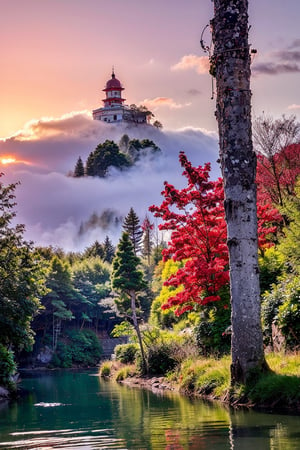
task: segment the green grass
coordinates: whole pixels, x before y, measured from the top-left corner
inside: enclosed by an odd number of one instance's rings
[[[122,381],[126,379],[127,378],[135,376],[137,372],[136,370],[136,366],[134,364],[132,365],[127,365],[123,367],[122,367],[115,373],[114,378],[117,382]]]
[[[287,355],[280,353],[271,353],[265,356],[271,370],[279,374],[284,375],[291,375],[300,376],[300,354],[295,353]]]
[[[103,361],[100,367],[99,371],[99,375],[102,377],[109,377],[111,375],[112,367],[112,361]]]
[[[261,406],[289,408],[300,402],[300,377],[293,375],[283,375],[274,373],[263,375],[254,386],[248,390],[246,386],[246,394],[253,403]]]
[[[190,395],[196,395],[222,400],[230,398],[230,402],[234,404],[242,404],[253,405],[258,407],[275,408],[300,408],[300,354],[272,354],[265,355],[267,362],[271,370],[261,375],[250,385],[240,385],[230,389],[230,365],[231,361],[230,356],[225,356],[219,359],[211,358],[190,358],[184,361],[173,371],[168,374],[167,379],[178,387],[180,392]],[[116,361],[106,361],[101,366],[99,375],[108,376],[120,382],[128,377],[139,376],[135,365],[123,365]]]
[[[242,385],[230,389],[230,357],[226,356],[220,359],[208,358],[201,358],[184,361],[179,368],[168,376],[170,381],[177,383],[180,391],[187,394],[192,395],[208,396],[212,398],[219,399],[229,398],[229,392],[231,401],[236,404],[245,403],[259,406],[272,407],[291,407],[298,406],[300,402],[300,354],[292,354],[288,355],[280,354],[270,354],[266,356],[271,372],[262,374],[255,382],[248,386]]]
[[[222,397],[229,385],[230,361],[230,356],[226,356],[218,360],[213,358],[207,358],[191,359],[184,361],[174,374],[170,374],[169,379],[174,382],[174,381],[178,384],[180,391],[184,392],[188,394],[207,395],[215,397]]]
[[[272,372],[264,374],[260,377],[255,385],[250,387],[245,387],[245,392],[251,401],[261,406],[282,407],[287,407],[287,408],[295,406],[299,407],[300,401],[300,354],[290,354],[272,353],[265,356],[271,371]]]
[[[110,361],[103,361],[99,369],[99,376],[100,376],[104,378],[110,378],[117,381],[121,381],[127,378],[137,375],[137,370],[135,365],[133,364],[126,364],[128,365],[123,364],[118,361],[112,361],[108,360]]]

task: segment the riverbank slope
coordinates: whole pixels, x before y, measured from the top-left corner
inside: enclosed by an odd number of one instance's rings
[[[105,362],[100,368],[100,375],[112,378],[129,386],[149,389],[155,392],[162,392],[166,390],[174,390],[186,395],[220,401],[235,407],[247,407],[271,410],[286,410],[290,412],[300,413],[300,354],[270,354],[266,357],[271,371],[255,377],[248,385],[240,385],[234,388],[230,388],[230,356],[219,359],[209,358],[201,358],[185,361],[173,371],[164,376],[141,377],[135,365],[126,365],[115,362]]]

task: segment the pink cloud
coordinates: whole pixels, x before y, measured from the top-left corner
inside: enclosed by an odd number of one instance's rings
[[[182,57],[180,61],[176,64],[171,67],[172,72],[173,71],[184,70],[189,70],[194,69],[200,74],[207,74],[209,71],[209,58],[206,56],[198,56],[193,54],[189,54]]]
[[[292,104],[288,106],[287,109],[289,110],[293,110],[300,109],[300,104]]]
[[[142,103],[142,104],[147,106],[147,107],[155,109],[155,108],[163,106],[168,107],[172,109],[179,109],[190,105],[190,103],[184,104],[176,103],[172,98],[166,97],[157,97],[153,99],[145,99]]]

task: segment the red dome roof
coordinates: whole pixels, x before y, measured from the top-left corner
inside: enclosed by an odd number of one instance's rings
[[[115,75],[113,71],[112,76],[112,78],[111,79],[107,81],[106,86],[104,90],[117,89],[123,90],[124,89],[121,84],[119,80],[115,78]]]

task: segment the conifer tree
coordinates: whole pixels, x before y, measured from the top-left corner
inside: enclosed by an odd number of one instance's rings
[[[79,157],[76,164],[74,172],[74,177],[83,177],[84,175],[84,167],[83,162],[81,158],[82,157]]]
[[[115,249],[111,241],[108,236],[106,236],[102,247],[103,247],[103,255],[104,253],[103,259],[109,263],[111,263],[113,259],[115,253]]]
[[[133,246],[135,256],[141,250],[141,246],[143,231],[141,228],[139,219],[133,208],[131,207],[129,212],[127,216],[125,218],[123,224],[123,228],[128,234]]]
[[[99,257],[102,259],[104,259],[104,250],[102,245],[96,240],[91,246],[87,247],[84,253],[84,256],[88,258],[91,257]]]
[[[139,258],[135,255],[132,243],[128,233],[124,232],[123,233],[117,248],[116,254],[113,260],[112,287],[121,294],[118,302],[117,303],[118,309],[127,315],[131,319],[138,338],[144,368],[146,368],[146,360],[138,321],[137,310],[137,294],[146,288],[146,282],[144,281],[142,271],[138,269],[140,262]],[[127,304],[130,300],[130,306],[128,309]]]
[[[143,242],[142,240],[143,247],[142,252],[144,257],[146,257],[148,262],[148,265],[150,265],[150,259],[153,243],[151,237],[152,239],[152,234],[153,226],[154,226],[150,221],[147,215],[146,216],[142,224],[143,236]]]

